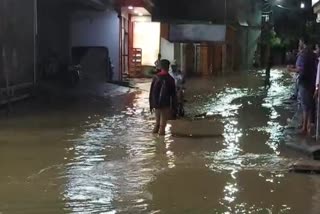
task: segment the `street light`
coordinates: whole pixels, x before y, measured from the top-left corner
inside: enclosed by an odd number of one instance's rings
[[[305,0],[302,0],[300,3],[300,8],[297,8],[287,7],[282,4],[282,3],[286,2],[283,0],[264,0],[264,6],[263,6],[265,10],[270,10],[270,14],[271,12],[273,7],[277,7],[283,9],[293,11],[301,9],[305,9],[307,6],[305,2]],[[291,0],[286,0],[289,1]]]

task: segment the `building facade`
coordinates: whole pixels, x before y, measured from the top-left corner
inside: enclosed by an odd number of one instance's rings
[[[317,14],[317,22],[320,23],[320,0],[312,0],[312,5],[314,9],[314,13]]]
[[[166,0],[161,1],[141,0],[120,0],[112,2],[111,0],[81,0],[77,1],[69,0],[2,0],[0,6],[0,46],[1,50],[0,61],[0,84],[1,92],[9,96],[13,88],[20,84],[32,86],[41,78],[41,71],[38,65],[46,61],[50,52],[54,52],[59,60],[71,62],[75,61],[83,64],[87,78],[102,81],[112,80],[120,81],[130,77],[144,76],[144,71],[153,66],[158,54],[161,53],[163,58],[167,58],[171,61],[176,60],[181,66],[184,71],[208,74],[227,69],[240,69],[251,63],[260,31],[259,26],[259,11],[254,3],[250,0],[237,0],[232,3],[228,0],[223,4],[218,0],[216,5],[209,1],[205,4],[187,4],[183,1],[176,1],[181,3],[179,14],[170,6],[173,2]],[[223,25],[225,30],[223,40],[211,42],[205,41],[185,41],[169,38],[173,28],[172,23],[192,23],[197,20],[201,23],[206,23],[211,27]],[[113,64],[113,71],[112,75],[107,74],[108,70],[108,59]],[[203,12],[192,10],[197,7],[201,7]],[[191,12],[187,18],[185,11]],[[313,4],[317,9],[318,1]],[[186,19],[190,16],[194,21]]]
[[[36,81],[36,47],[36,0],[2,0],[0,3],[0,99],[0,104],[9,103],[11,99],[18,99],[25,97],[25,93],[17,94],[20,89],[25,90],[25,89],[30,90]]]

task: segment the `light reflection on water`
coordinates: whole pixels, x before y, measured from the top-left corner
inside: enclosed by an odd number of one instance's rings
[[[151,134],[153,119],[148,110],[148,93],[145,91],[123,98],[125,104],[117,106],[114,111],[94,113],[82,120],[81,128],[76,121],[63,138],[57,150],[52,151],[53,147],[40,150],[38,144],[31,148],[38,155],[51,156],[55,165],[47,166],[37,174],[28,172],[29,181],[22,184],[12,175],[9,180],[5,177],[0,177],[0,189],[11,189],[8,184],[26,185],[28,189],[36,189],[29,186],[41,188],[37,182],[48,183],[48,176],[60,190],[56,193],[45,185],[44,195],[48,195],[55,200],[62,200],[63,213],[233,213],[317,213],[320,199],[318,188],[320,186],[317,178],[286,173],[289,166],[297,157],[283,156],[280,145],[283,140],[283,123],[291,113],[284,114],[288,107],[282,104],[290,95],[291,83],[281,70],[272,70],[272,87],[268,90],[260,86],[263,82],[259,74],[226,76],[213,81],[191,80],[186,87],[197,89],[196,85],[201,85],[201,93],[189,95],[186,111],[190,116],[207,112],[207,115],[224,126],[223,138],[195,139],[173,138],[168,125],[166,137],[158,137]],[[0,213],[6,206],[8,195],[0,191]],[[24,149],[19,155],[7,157],[5,152],[1,155],[6,157],[5,162],[14,162],[15,158],[26,154]],[[51,154],[58,151],[56,159],[63,159],[62,163],[57,162]],[[148,89],[149,84],[144,84],[143,88]],[[16,192],[21,192],[18,186]],[[44,133],[44,129],[38,129]],[[14,151],[20,150],[16,147]],[[62,152],[58,149],[62,147]]]
[[[226,88],[204,107],[209,113],[206,115],[221,115],[225,130],[223,135],[225,148],[217,152],[205,155],[212,163],[205,165],[212,170],[222,171],[226,170],[230,171],[231,177],[224,187],[224,192],[225,196],[220,203],[230,210],[224,213],[244,212],[251,213],[245,203],[236,205],[232,203],[237,199],[239,190],[238,177],[239,170],[264,170],[268,171],[272,169],[278,173],[285,172],[291,161],[280,156],[279,144],[283,137],[283,127],[278,120],[281,116],[275,108],[281,107],[291,91],[290,87],[283,85],[283,72],[279,70],[273,70],[272,77],[272,84],[260,106],[269,109],[266,118],[267,124],[263,127],[256,127],[253,129],[267,133],[269,137],[266,143],[274,152],[270,154],[255,154],[245,153],[242,148],[241,144],[256,143],[254,142],[241,142],[241,138],[244,134],[242,128],[238,121],[239,109],[243,108],[245,104],[251,105],[256,102],[252,98],[248,101],[239,101],[247,103],[232,103],[237,99],[245,97],[249,97],[255,94],[263,96],[265,89],[259,88],[259,92],[241,88]],[[273,209],[266,209],[257,207],[252,210],[253,214],[260,211],[267,211],[271,213]],[[290,210],[290,207],[286,207],[280,211],[283,212]],[[266,182],[273,181],[272,179],[266,178]],[[235,211],[232,207],[236,207]]]
[[[283,126],[279,122],[280,114],[277,110],[290,93],[290,89],[282,84],[283,74],[275,69],[272,81],[272,87],[267,91],[261,88],[235,88],[231,86],[223,89],[213,97],[209,95],[209,100],[205,101],[200,95],[196,98],[206,102],[203,106],[188,104],[192,108],[190,112],[207,112],[207,115],[221,115],[220,121],[224,124],[223,139],[216,142],[223,145],[222,149],[215,151],[196,154],[192,151],[182,156],[177,156],[175,148],[176,139],[170,136],[170,125],[167,129],[167,135],[163,138],[158,138],[148,133],[152,127],[151,119],[147,111],[147,93],[142,93],[136,97],[132,106],[127,107],[123,114],[105,118],[95,123],[88,124],[86,131],[78,141],[74,141],[74,162],[68,169],[68,184],[65,191],[65,200],[70,210],[75,213],[86,213],[97,210],[114,213],[119,212],[138,212],[165,213],[180,208],[178,207],[165,207],[151,205],[161,203],[158,194],[169,194],[161,191],[171,191],[165,186],[172,182],[195,182],[200,180],[191,181],[187,178],[180,180],[180,175],[166,177],[165,181],[159,180],[162,173],[180,171],[184,173],[193,165],[192,161],[195,156],[202,156],[204,160],[197,160],[197,167],[201,166],[216,173],[228,172],[229,176],[225,178],[221,193],[223,196],[217,201],[222,207],[213,209],[218,212],[225,213],[246,213],[269,212],[276,210],[284,214],[292,208],[288,205],[275,209],[275,206],[252,204],[241,197],[243,193],[242,179],[244,171],[259,171],[264,182],[281,185],[290,160],[280,156],[279,144],[283,137],[282,130]],[[247,108],[257,104],[256,95],[262,97],[261,105],[266,123],[261,126],[251,127],[239,120],[240,115],[247,112]],[[263,154],[248,153],[243,149],[249,144],[258,142],[246,142],[249,130],[265,133],[268,137],[265,143],[273,152]],[[154,186],[147,192],[144,186]],[[176,193],[183,200],[185,195]],[[271,171],[275,174],[264,174]],[[179,199],[173,197],[173,202]],[[157,188],[156,193],[151,189]],[[202,198],[208,199],[209,195]],[[276,191],[271,189],[270,193]]]
[[[154,148],[147,145],[152,145],[153,137],[145,133],[149,133],[149,124],[145,120],[143,116],[143,108],[136,109],[136,105],[140,103],[145,103],[145,96],[140,95],[135,101],[133,107],[127,107],[124,114],[109,116],[98,121],[84,126],[85,131],[79,138],[72,141],[75,147],[74,152],[73,163],[69,165],[67,174],[68,182],[66,186],[64,197],[66,204],[67,210],[77,213],[91,213],[96,211],[109,213],[126,212],[129,208],[127,202],[130,201],[135,205],[129,209],[134,210],[146,210],[145,198],[149,198],[141,193],[140,196],[144,198],[136,199],[138,192],[142,192],[142,187],[148,183],[152,177],[153,171],[153,166],[149,167],[147,160],[152,159],[154,155]],[[123,203],[127,205],[121,207],[117,207]],[[135,127],[133,132],[132,127]]]

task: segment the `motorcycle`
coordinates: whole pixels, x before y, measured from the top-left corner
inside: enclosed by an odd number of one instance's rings
[[[184,117],[185,115],[184,103],[185,101],[184,96],[185,98],[184,94],[185,96],[185,88],[183,87],[180,89],[178,89],[177,94],[178,99],[177,108],[177,112],[176,112],[178,117]]]
[[[66,60],[62,62],[60,61],[59,61],[57,57],[50,57],[50,58],[40,65],[41,66],[42,76],[43,79],[64,84],[67,87],[75,87],[80,81],[81,72],[82,68],[80,64],[76,64],[70,65]]]
[[[68,72],[67,81],[69,86],[71,87],[75,87],[79,82],[81,78],[80,79],[81,71],[81,65],[77,64],[79,65],[72,65],[68,67]]]

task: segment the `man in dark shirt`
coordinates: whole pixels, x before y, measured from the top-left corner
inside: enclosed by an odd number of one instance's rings
[[[299,72],[299,77],[298,81],[300,98],[301,98],[301,104],[303,112],[303,122],[301,132],[302,134],[306,134],[311,131],[311,126],[313,119],[313,113],[315,105],[313,98],[313,94],[315,89],[316,75],[316,56],[308,44],[305,39],[304,44],[304,48],[302,52],[301,60],[301,64]]]
[[[160,66],[161,70],[156,75],[153,79],[151,86],[149,98],[151,113],[155,108],[156,120],[156,124],[153,133],[159,133],[159,135],[165,135],[165,130],[167,123],[168,119],[172,116],[172,111],[175,107],[176,103],[176,92],[175,81],[169,73],[169,69],[170,63],[168,60],[160,60]]]

